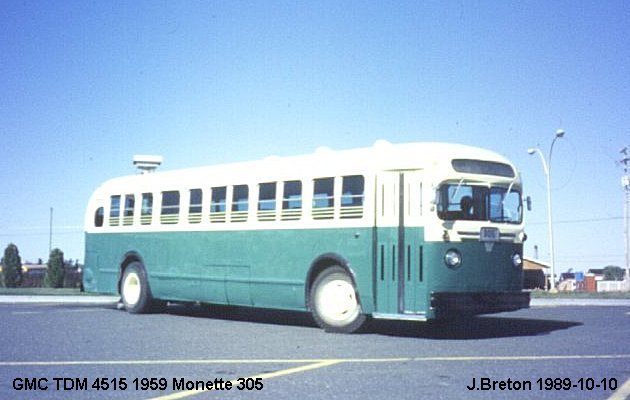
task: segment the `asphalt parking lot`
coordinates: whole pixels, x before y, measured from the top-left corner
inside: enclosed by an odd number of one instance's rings
[[[394,398],[403,399],[489,399],[623,399],[630,396],[630,354],[627,344],[630,333],[630,307],[624,303],[601,305],[537,305],[528,310],[476,318],[456,325],[387,321],[375,321],[367,332],[351,335],[329,334],[317,329],[308,314],[220,307],[172,306],[164,314],[132,315],[116,309],[115,303],[58,303],[51,302],[0,303],[2,342],[0,349],[0,399],[106,399],[224,399],[319,399],[323,398],[368,399]]]

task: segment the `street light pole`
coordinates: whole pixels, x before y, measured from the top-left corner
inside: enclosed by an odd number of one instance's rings
[[[539,148],[531,148],[527,150],[530,155],[537,153],[541,160],[546,178],[547,194],[548,229],[550,258],[550,282],[549,291],[555,291],[555,254],[554,249],[553,226],[552,212],[551,189],[551,176],[550,171],[553,148],[556,140],[563,137],[565,133],[563,129],[558,129],[552,142],[549,153],[548,161],[546,161],[542,152]]]
[[[623,165],[624,171],[624,175],[622,178],[622,186],[624,190],[624,226],[625,268],[627,275],[626,279],[630,279],[630,231],[629,216],[630,212],[629,208],[630,200],[630,156],[628,147],[627,146],[621,149],[622,158],[619,162]]]

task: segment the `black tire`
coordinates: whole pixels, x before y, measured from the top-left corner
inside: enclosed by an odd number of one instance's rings
[[[141,313],[146,313],[154,311],[159,302],[153,299],[145,270],[142,264],[138,262],[133,262],[125,268],[121,282],[120,289],[121,299],[124,306],[127,311],[134,314]]]
[[[317,276],[311,288],[309,295],[309,307],[316,323],[327,332],[348,333],[356,332],[365,324],[366,317],[362,310],[360,302],[353,282],[349,274],[342,267],[334,265],[326,269]]]

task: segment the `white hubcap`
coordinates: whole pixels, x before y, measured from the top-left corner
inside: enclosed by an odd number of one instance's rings
[[[127,274],[123,283],[123,293],[124,301],[128,304],[133,306],[133,305],[137,304],[140,298],[141,287],[139,278],[136,272],[132,272]]]
[[[340,325],[355,318],[359,311],[358,303],[356,297],[354,289],[351,283],[341,279],[334,279],[323,284],[318,291],[316,299],[316,304],[322,318],[328,323],[332,325]]]

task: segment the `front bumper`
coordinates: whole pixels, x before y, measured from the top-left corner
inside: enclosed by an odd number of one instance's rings
[[[431,294],[431,307],[435,314],[436,318],[448,318],[460,315],[466,315],[470,316],[480,314],[486,314],[513,311],[525,308],[529,308],[530,296],[530,292],[477,292],[473,293],[459,292],[435,292]]]

